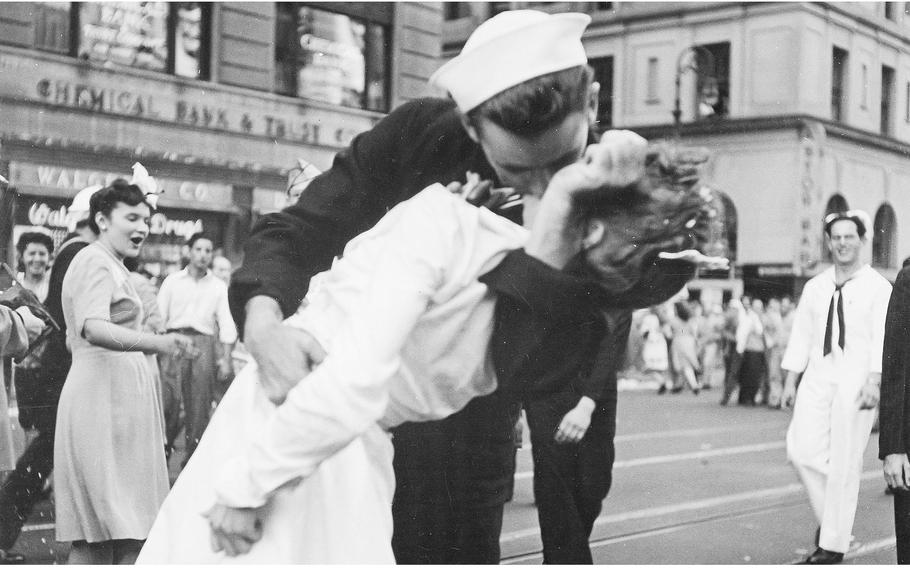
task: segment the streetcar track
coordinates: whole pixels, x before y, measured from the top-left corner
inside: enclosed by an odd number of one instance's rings
[[[709,515],[702,517],[634,531],[589,540],[592,551],[597,548],[628,541],[666,534],[715,521],[736,519],[758,513],[776,510],[784,510],[792,508],[805,507],[807,499],[793,503],[756,505],[751,508]],[[501,564],[515,563],[530,560],[542,559],[542,550],[536,549],[532,551],[501,557]]]
[[[595,527],[632,521],[659,518],[681,513],[703,511],[712,507],[729,506],[759,499],[779,499],[771,504],[765,503],[751,506],[742,505],[735,511],[710,513],[694,518],[625,533],[597,538],[591,540],[592,547],[664,534],[715,520],[736,518],[749,514],[771,510],[784,510],[796,506],[805,507],[808,501],[801,483],[790,484],[763,489],[674,504],[600,516],[594,522]],[[539,525],[534,527],[504,534],[499,541],[501,545],[518,541],[537,536],[539,541]],[[503,562],[510,559],[521,559],[527,556],[529,560],[541,555],[543,551],[537,550],[503,557]],[[861,475],[861,482],[882,478],[881,470],[868,470]],[[778,500],[798,496],[800,501],[790,504]]]

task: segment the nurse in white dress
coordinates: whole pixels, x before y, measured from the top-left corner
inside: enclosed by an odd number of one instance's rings
[[[392,449],[387,430],[406,421],[436,420],[458,411],[474,397],[491,393],[497,387],[487,349],[491,334],[494,299],[477,277],[496,266],[507,252],[524,245],[528,232],[523,228],[483,208],[473,207],[437,184],[391,210],[374,228],[351,241],[332,269],[314,278],[304,308],[285,322],[309,331],[327,350],[326,360],[290,391],[283,405],[273,406],[259,386],[255,364],[246,367],[226,393],[198,447],[167,498],[138,560],[142,563],[340,563],[394,563],[391,547],[393,487]],[[246,555],[232,558],[211,549],[209,524],[203,514],[217,502],[235,508],[266,508],[261,538]]]

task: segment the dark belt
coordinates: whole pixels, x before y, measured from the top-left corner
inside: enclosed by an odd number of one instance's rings
[[[188,335],[207,335],[193,328],[185,327],[187,328],[168,328],[165,333],[178,333]]]

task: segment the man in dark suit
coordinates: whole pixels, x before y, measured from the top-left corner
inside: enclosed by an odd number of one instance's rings
[[[907,456],[910,442],[910,416],[906,411],[910,397],[910,317],[910,259],[906,259],[895,281],[888,308],[883,349],[880,419],[879,458],[883,460],[884,477],[893,494],[894,503],[895,530],[897,542],[897,559],[899,564],[910,564],[910,461]]]

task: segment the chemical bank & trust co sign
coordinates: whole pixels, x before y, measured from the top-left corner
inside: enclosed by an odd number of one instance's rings
[[[274,140],[339,148],[346,147],[355,135],[372,127],[376,118],[366,113],[338,108],[336,112],[307,107],[299,103],[281,100],[270,94],[242,93],[232,88],[212,85],[218,90],[207,89],[205,83],[186,85],[189,82],[162,75],[162,81],[146,77],[152,73],[137,73],[127,70],[121,72],[43,58],[38,55],[12,55],[0,53],[0,75],[15,77],[16,81],[0,81],[0,97],[31,101],[93,113],[126,117],[266,138]]]

